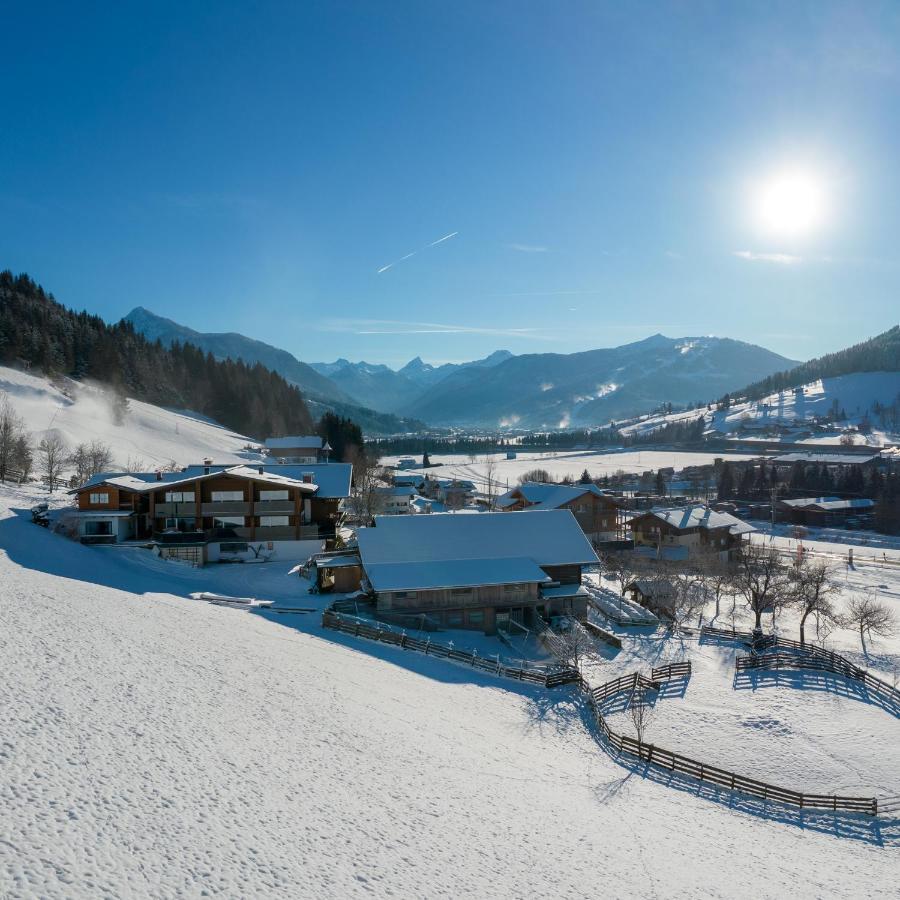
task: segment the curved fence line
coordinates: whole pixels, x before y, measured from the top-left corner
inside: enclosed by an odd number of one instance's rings
[[[597,723],[605,739],[617,750],[636,757],[641,760],[733,791],[738,791],[763,799],[803,808],[857,812],[875,816],[878,812],[878,799],[804,793],[779,787],[726,770],[638,740],[615,731],[603,716],[601,705],[604,700],[619,693],[632,691],[639,685],[646,688],[659,689],[663,680],[690,676],[691,666],[689,662],[653,670],[649,679],[637,672],[614,680],[588,692]]]
[[[489,673],[550,688],[581,682],[581,677],[577,670],[571,667],[537,668],[507,666],[498,661],[427,640],[411,637],[407,634],[368,625],[357,620],[348,619],[330,609],[323,611],[322,622],[323,627],[388,644],[427,655],[459,662]]]

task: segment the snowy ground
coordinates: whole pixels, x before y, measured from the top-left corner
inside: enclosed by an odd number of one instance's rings
[[[23,418],[36,444],[49,431],[57,431],[70,446],[99,439],[110,447],[116,465],[123,467],[129,459],[143,460],[146,469],[174,463],[185,465],[210,457],[217,462],[238,462],[249,457],[243,449],[251,440],[194,414],[169,410],[131,399],[123,424],[115,424],[106,394],[99,388],[67,381],[65,393],[46,379],[6,367],[0,367],[0,391],[6,392],[18,414]]]
[[[36,490],[0,488],[0,656],[0,897],[131,896],[428,896],[580,897],[602,893],[625,897],[894,897],[900,860],[900,821],[804,813],[728,795],[613,760],[597,742],[575,690],[551,692],[485,676],[459,666],[320,629],[318,615],[253,614],[188,599],[191,592],[206,590],[320,607],[326,599],[300,593],[301,582],[276,565],[194,568],[162,562],[139,550],[82,547],[31,524],[21,512],[37,499]],[[782,781],[804,775],[804,760],[824,768],[830,783],[871,783],[897,774],[897,720],[864,704],[832,693],[772,686],[735,691],[729,683],[732,650],[662,639],[649,629],[635,629],[619,654],[608,653],[602,669],[610,676],[690,652],[697,668],[684,696],[660,702],[683,707],[681,720],[661,710],[655,728],[677,747],[754,764],[763,776],[784,765]],[[871,648],[880,672],[897,665],[897,641]],[[898,593],[897,574],[860,568],[861,581],[888,581]],[[836,635],[835,643],[857,653],[852,635]],[[887,755],[875,759],[862,738]]]
[[[458,478],[470,480],[480,487],[486,483],[487,459],[494,461],[493,481],[504,488],[517,486],[520,477],[534,468],[546,469],[556,481],[567,475],[575,479],[587,468],[592,477],[600,477],[621,471],[637,474],[665,467],[673,467],[677,471],[687,466],[712,464],[722,453],[652,450],[601,451],[519,452],[515,460],[506,460],[506,453],[484,454],[477,455],[474,460],[468,455],[450,455],[436,454],[430,457],[432,468],[411,470],[437,478]],[[382,465],[395,467],[401,457],[390,456],[381,458]],[[752,454],[727,454],[728,459],[737,461],[755,458]]]

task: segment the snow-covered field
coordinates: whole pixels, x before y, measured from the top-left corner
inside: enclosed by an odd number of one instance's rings
[[[460,478],[473,481],[478,486],[484,486],[487,477],[488,459],[492,460],[494,465],[493,479],[495,484],[515,486],[522,475],[535,468],[546,469],[554,479],[560,479],[568,475],[577,480],[586,467],[592,477],[600,477],[622,471],[633,474],[641,474],[646,471],[669,467],[679,470],[686,466],[711,465],[722,453],[652,450],[600,451],[519,452],[516,459],[508,460],[505,453],[481,454],[475,456],[434,454],[430,456],[431,467],[426,470],[413,470],[437,478]],[[396,467],[401,456],[386,456],[381,458],[381,465]],[[751,453],[729,453],[726,458],[737,461],[755,458]]]
[[[601,893],[621,897],[895,897],[900,859],[900,820],[815,814],[758,803],[615,761],[599,745],[575,690],[551,692],[477,674],[464,667],[322,630],[317,614],[252,613],[189,599],[197,590],[256,597],[320,609],[325,599],[302,593],[302,583],[277,564],[192,568],[158,560],[143,550],[79,546],[32,524],[22,512],[39,498],[36,488],[0,488],[0,897],[142,896],[429,897],[581,897]],[[733,649],[671,639],[638,628],[598,668],[608,677],[689,655],[697,668],[683,697],[661,700],[654,738],[684,752],[745,768],[790,787],[794,778],[823,791],[841,785],[899,794],[898,720],[855,699],[779,684],[750,690],[731,687]],[[894,570],[861,566],[858,587],[881,584],[900,607],[900,575]],[[898,639],[872,646],[873,666],[887,676],[900,660]],[[853,636],[839,633],[834,645],[859,654]]]
[[[132,399],[122,425],[115,424],[107,395],[99,388],[66,380],[66,394],[47,379],[6,367],[0,367],[0,391],[6,392],[17,412],[24,420],[36,443],[49,431],[57,431],[70,446],[98,439],[110,446],[116,466],[124,466],[128,460],[143,460],[147,468],[175,462],[183,466],[210,457],[217,462],[237,462],[249,457],[242,449],[252,440],[190,413],[168,410]]]

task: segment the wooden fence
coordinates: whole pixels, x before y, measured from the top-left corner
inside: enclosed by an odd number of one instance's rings
[[[330,609],[323,611],[322,623],[323,627],[392,645],[431,656],[459,662],[489,673],[517,680],[541,685],[552,688],[581,681],[578,671],[572,667],[543,668],[513,667],[502,664],[499,660],[483,657],[431,641],[412,637],[404,632],[400,633],[344,617]]]
[[[878,814],[878,801],[874,798],[865,798],[805,793],[779,787],[714,766],[648,743],[644,743],[614,730],[603,716],[600,705],[607,698],[621,692],[631,692],[639,685],[655,689],[660,688],[660,682],[669,678],[683,677],[690,674],[690,662],[653,669],[650,680],[637,672],[611,681],[589,692],[596,721],[604,737],[617,751],[626,753],[648,763],[734,791],[738,791],[761,799],[804,808],[866,813],[873,816]]]

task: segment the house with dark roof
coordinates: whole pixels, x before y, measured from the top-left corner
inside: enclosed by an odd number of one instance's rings
[[[339,463],[297,466],[281,465],[217,465],[213,463],[188,467],[178,472],[102,473],[71,492],[76,496],[78,534],[83,543],[105,544],[133,540],[153,546],[160,555],[198,563],[221,560],[235,561],[274,555],[286,559],[305,559],[334,543],[341,501],[349,496],[352,465]]]
[[[440,513],[424,516],[375,517],[375,526],[358,530],[358,551],[363,573],[363,588],[375,597],[378,613],[414,615],[425,614],[449,628],[469,628],[491,633],[514,622],[527,627],[537,627],[551,616],[566,614],[585,620],[587,613],[587,593],[581,583],[583,567],[598,564],[598,557],[569,509],[533,512],[485,513],[474,515]]]
[[[778,501],[776,509],[779,520],[801,525],[821,527],[826,526],[838,526],[846,524],[849,519],[859,519],[864,522],[871,519],[875,511],[876,501],[866,498],[856,498],[846,499],[830,497],[784,499]]]
[[[726,512],[718,512],[702,505],[669,509],[655,509],[634,517],[630,524],[636,550],[640,548],[651,548],[660,556],[672,557],[714,553],[725,557],[740,547],[743,540],[756,530],[753,526]]]
[[[327,462],[331,447],[321,437],[314,435],[308,436],[293,436],[271,437],[266,440],[264,445],[269,457],[275,462],[283,464],[314,464],[320,462]]]
[[[530,511],[567,509],[571,512],[589,540],[597,544],[624,539],[623,499],[603,491],[593,484],[560,485],[535,482],[525,482],[499,497],[495,506],[502,511]]]

